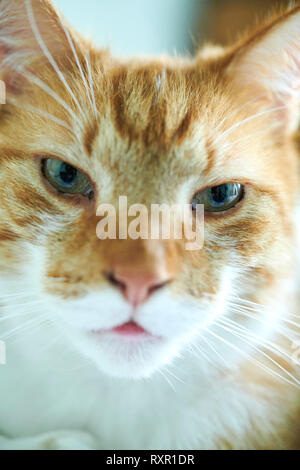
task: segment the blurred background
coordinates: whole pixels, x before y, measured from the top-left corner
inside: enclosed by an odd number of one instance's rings
[[[207,41],[227,44],[233,41],[246,28],[254,24],[256,20],[279,5],[288,5],[291,0],[83,0],[54,0],[55,4],[60,8],[70,23],[78,30],[85,35],[93,38],[97,45],[104,47],[109,46],[113,53],[125,56],[140,54],[180,53],[178,54],[193,53],[197,45]]]

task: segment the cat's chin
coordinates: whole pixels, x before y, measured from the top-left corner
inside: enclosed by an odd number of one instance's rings
[[[78,335],[76,341],[76,345],[84,355],[88,357],[100,371],[112,377],[132,379],[137,379],[149,377],[164,365],[170,362],[174,355],[170,340],[149,334],[131,335],[124,335],[116,333],[112,331],[105,332],[101,331],[97,332],[93,331],[84,333],[79,340]]]

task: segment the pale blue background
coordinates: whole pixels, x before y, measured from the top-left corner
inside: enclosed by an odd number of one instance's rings
[[[93,37],[98,46],[110,46],[113,52],[127,56],[135,54],[157,54],[167,52],[173,54],[175,50],[179,53],[185,53],[193,49],[193,36],[194,30],[201,6],[206,0],[54,0],[55,4],[59,7],[71,24],[79,31],[89,37]]]

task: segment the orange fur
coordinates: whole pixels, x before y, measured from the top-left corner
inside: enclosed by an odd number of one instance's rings
[[[298,156],[295,140],[294,114],[299,111],[299,102],[287,112],[262,113],[289,98],[264,91],[264,85],[256,77],[271,75],[270,68],[277,66],[278,57],[270,59],[270,64],[256,64],[250,55],[270,34],[295,17],[300,22],[300,6],[270,21],[229,49],[200,53],[194,59],[145,58],[123,61],[114,58],[106,51],[100,51],[70,30],[84,75],[88,83],[87,52],[90,57],[97,115],[93,113],[92,105],[56,12],[47,0],[34,2],[34,9],[45,42],[78,101],[79,108],[32,36],[22,1],[15,0],[17,20],[1,18],[16,30],[11,44],[0,47],[3,58],[2,77],[8,85],[7,105],[1,106],[0,169],[1,206],[0,211],[0,268],[5,272],[14,271],[22,259],[22,242],[38,243],[41,234],[45,241],[46,258],[42,283],[45,294],[75,299],[92,290],[102,289],[108,284],[102,272],[113,269],[115,263],[165,269],[174,281],[170,287],[175,296],[188,291],[198,300],[205,292],[215,293],[221,288],[220,267],[229,264],[232,251],[247,265],[251,288],[249,299],[262,304],[269,298],[277,298],[282,280],[289,277],[294,270],[294,213],[299,189]],[[197,190],[229,181],[243,182],[247,188],[245,201],[236,209],[223,216],[207,216],[205,226],[205,248],[196,254],[184,251],[182,241],[99,241],[96,235],[96,207],[101,202],[117,204],[119,195],[126,194],[130,203],[174,203],[178,187],[194,177],[190,199]],[[263,421],[250,422],[243,436],[228,433],[217,437],[216,448],[300,448],[299,429],[300,405],[298,391],[245,361],[240,368],[231,372],[243,390],[252,391],[262,403],[272,394],[276,433],[270,431]],[[91,178],[95,187],[95,198],[88,202],[82,196],[66,197],[57,193],[45,182],[40,170],[40,161],[43,156],[58,158],[79,168]],[[44,216],[72,221],[58,232],[48,233]],[[13,68],[16,64],[4,60],[21,51],[24,55],[25,67],[35,78]],[[66,104],[65,108],[39,86],[40,80]],[[291,310],[299,308],[294,298],[285,302]],[[239,122],[257,113],[262,115],[237,127]],[[295,373],[292,365],[281,362],[283,368]],[[232,132],[222,139],[221,134],[232,127]],[[274,341],[283,346],[282,339],[274,337]],[[225,233],[227,243],[218,241]],[[112,181],[113,191],[107,189]]]

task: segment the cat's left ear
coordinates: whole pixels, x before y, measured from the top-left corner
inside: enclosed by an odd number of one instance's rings
[[[298,129],[300,120],[300,7],[298,6],[259,30],[249,39],[244,42],[234,51],[227,71],[234,80],[249,92],[249,99],[264,95],[269,109],[278,108],[277,117],[285,132],[294,133]]]

